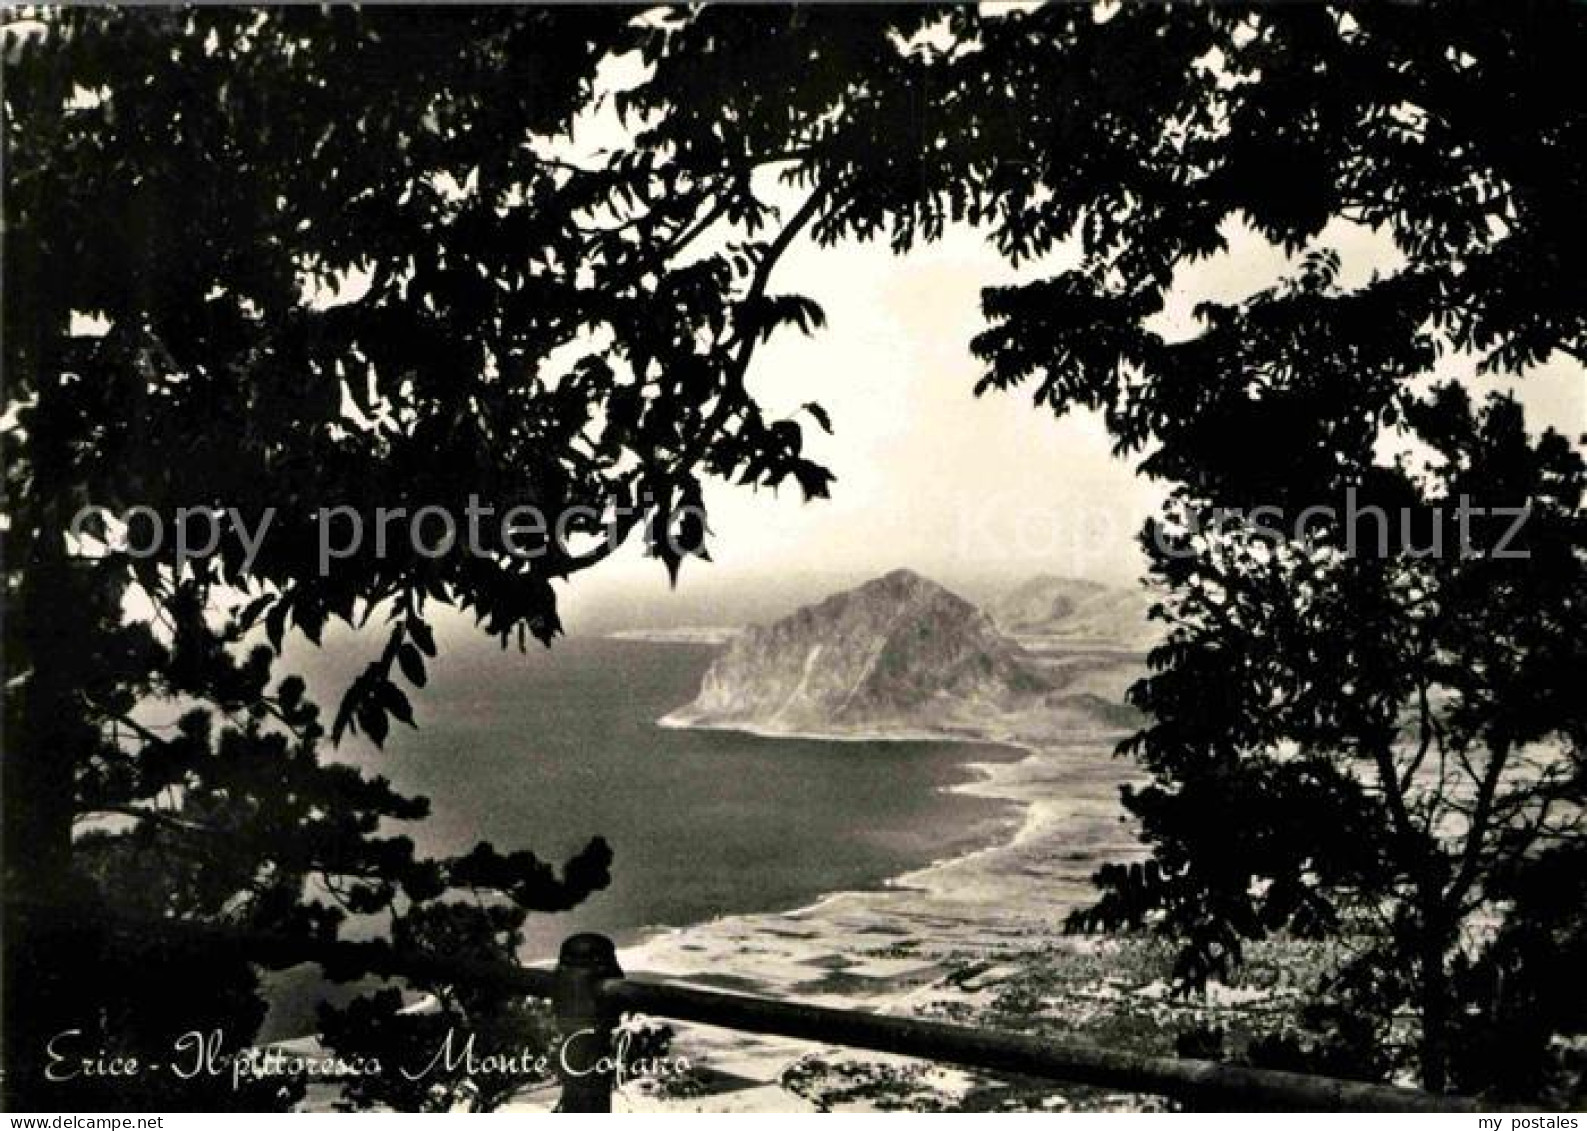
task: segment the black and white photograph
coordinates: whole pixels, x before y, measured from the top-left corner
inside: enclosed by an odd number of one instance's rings
[[[1579,0],[1024,0],[986,3],[9,4],[0,9],[3,357],[0,1109],[9,1128],[197,1128],[189,1113],[1087,1114],[1430,1113],[1465,1131],[1583,1131],[1587,1071],[1587,4]]]

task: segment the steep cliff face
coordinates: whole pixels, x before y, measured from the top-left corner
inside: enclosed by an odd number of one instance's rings
[[[898,570],[856,588],[835,595],[768,626],[751,628],[730,642],[706,674],[698,699],[669,718],[675,724],[738,726],[782,732],[889,730],[951,726],[992,715],[1039,697],[1052,686],[1020,647],[999,633],[989,617],[967,601],[912,571]]]

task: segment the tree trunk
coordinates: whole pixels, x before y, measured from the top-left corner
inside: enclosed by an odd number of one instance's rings
[[[1444,1092],[1448,1086],[1449,981],[1445,959],[1449,935],[1443,925],[1442,916],[1436,912],[1426,912],[1421,929],[1419,995],[1419,1010],[1422,1029],[1419,1050],[1422,1086],[1429,1092]]]

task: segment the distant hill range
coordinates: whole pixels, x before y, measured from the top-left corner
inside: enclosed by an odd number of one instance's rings
[[[1085,580],[1042,575],[1021,583],[992,602],[988,611],[1000,630],[1019,638],[1029,647],[1045,650],[1049,648],[1096,648],[1146,652],[1158,642],[1161,627],[1148,619],[1151,598],[1141,589],[1112,587]]]
[[[1077,655],[1058,659],[1033,653],[999,629],[992,616],[937,583],[902,568],[806,607],[770,625],[750,627],[727,643],[707,673],[696,700],[663,720],[666,725],[718,727],[786,734],[850,735],[955,734],[1006,738],[1114,731],[1132,726],[1138,717],[1123,704],[1123,689],[1139,666],[1134,659]],[[1101,612],[1104,604],[1094,595],[1084,606]]]

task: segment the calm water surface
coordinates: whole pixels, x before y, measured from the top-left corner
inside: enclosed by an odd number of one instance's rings
[[[353,754],[359,764],[432,801],[432,817],[403,830],[427,852],[458,852],[487,839],[503,851],[525,848],[558,865],[595,835],[605,836],[615,853],[612,885],[570,913],[531,916],[525,959],[546,957],[573,930],[598,930],[629,941],[650,928],[687,925],[730,914],[798,907],[833,891],[873,888],[894,876],[991,841],[1017,816],[1010,805],[943,790],[974,777],[966,762],[1019,758],[1012,748],[941,742],[829,742],[659,728],[654,720],[692,699],[714,651],[703,645],[573,638],[525,655],[476,640],[443,649],[427,687],[413,694],[420,729],[395,728],[385,751]],[[327,708],[369,651],[367,646],[299,658]],[[301,1031],[313,1008],[307,975],[284,979],[272,1031]]]
[[[571,913],[532,919],[531,949],[543,954],[572,929],[592,929],[628,936],[645,927],[686,925],[726,914],[800,906],[834,890],[855,890],[988,841],[1012,815],[1007,805],[942,790],[975,775],[964,763],[1021,756],[1012,749],[939,742],[826,742],[659,728],[654,720],[693,698],[713,651],[707,646],[572,638],[526,656],[481,645],[443,655],[420,699],[421,729],[398,734],[370,763],[402,788],[431,797],[434,813],[415,839],[431,851],[461,851],[486,838],[502,849],[527,848],[558,864],[595,835],[605,836],[615,852],[612,886]]]

